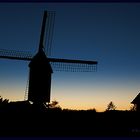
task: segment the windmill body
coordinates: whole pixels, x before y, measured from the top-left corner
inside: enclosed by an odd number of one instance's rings
[[[43,50],[42,49],[34,56],[29,64],[29,83],[28,96],[28,100],[38,104],[48,102],[50,102],[50,98],[51,82],[51,76],[52,72],[53,72],[50,64],[47,57],[46,56]]]

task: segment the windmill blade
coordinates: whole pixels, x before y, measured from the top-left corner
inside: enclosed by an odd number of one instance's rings
[[[49,60],[53,69],[53,70],[58,71],[74,72],[92,72],[97,70],[97,66],[98,62],[96,61],[91,61],[79,60],[65,59],[49,58]]]
[[[42,21],[41,32],[40,36],[39,49],[38,51],[43,49],[44,47],[44,37],[46,26],[46,21],[48,14],[48,12],[46,11],[44,11],[43,20]]]
[[[55,12],[53,11],[49,11],[48,13],[46,27],[45,33],[46,31],[45,36],[45,41],[44,45],[45,47],[44,46],[45,51],[47,54],[47,56],[51,56],[52,48],[53,33],[54,29],[55,16]]]
[[[32,59],[33,55],[29,52],[20,51],[12,50],[0,49],[0,58],[9,59],[21,60],[30,61]]]
[[[52,58],[48,58],[49,61],[53,69],[53,70],[58,71],[76,72],[91,72],[96,71],[98,62],[96,61],[77,60],[69,59],[64,59]],[[21,60],[29,61],[32,60],[33,56],[30,52],[20,51],[12,50],[0,49],[0,58],[8,59]]]
[[[44,13],[42,23],[40,38],[39,46],[39,50],[40,50],[44,49],[46,52],[48,57],[49,54],[50,56],[51,54],[52,39],[53,37],[54,24],[55,16],[55,12],[53,11],[44,11]]]

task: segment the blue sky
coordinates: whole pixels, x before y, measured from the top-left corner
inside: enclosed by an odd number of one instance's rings
[[[38,48],[41,24],[44,10],[56,11],[55,25],[54,32],[51,57],[66,58],[75,59],[96,60],[99,62],[97,72],[89,73],[54,72],[52,79],[52,87],[51,100],[56,99],[63,108],[72,108],[81,109],[96,108],[98,112],[105,110],[107,105],[110,101],[114,102],[118,109],[129,109],[131,102],[139,92],[140,86],[140,66],[139,62],[140,58],[139,54],[140,50],[140,3],[4,3],[0,3],[0,48],[16,50],[29,51],[33,54],[35,54]],[[28,75],[28,62],[20,61],[6,60],[0,59],[0,92],[3,97],[12,100],[23,100],[27,83]]]

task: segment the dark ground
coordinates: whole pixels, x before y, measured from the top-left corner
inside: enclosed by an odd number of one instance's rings
[[[51,136],[56,137],[60,136],[65,137],[71,137],[75,136],[82,137],[105,136],[118,137],[122,136],[127,137],[136,137],[140,136],[140,113],[132,111],[111,111],[99,113],[94,110],[84,111],[75,111],[56,109],[51,109],[43,111],[34,109],[30,107],[24,108],[20,106],[20,107],[17,108],[13,107],[6,109],[5,108],[0,110],[0,136],[16,136],[29,137],[27,136],[36,137],[42,137]]]

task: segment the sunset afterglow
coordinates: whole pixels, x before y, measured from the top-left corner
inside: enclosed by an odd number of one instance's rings
[[[140,3],[135,3],[131,4],[127,3],[72,3],[68,4],[64,3],[56,4],[58,3],[44,3],[46,4],[26,3],[22,4],[18,3],[1,3],[0,8],[0,20],[1,18],[0,27],[1,33],[0,49],[16,50],[25,51],[30,51],[31,54],[35,54],[38,49],[43,10],[54,11],[56,12],[55,24],[52,47],[52,53],[50,57],[74,59],[93,60],[97,60],[98,62],[97,71],[90,73],[58,72],[54,71],[52,78],[51,96],[51,100],[57,100],[62,108],[77,109],[95,109],[100,112],[105,110],[109,102],[112,101],[116,106],[118,110],[130,110],[131,102],[139,92],[140,88],[140,66],[139,62],[140,58],[139,51],[140,53],[140,17]],[[0,59],[0,94],[3,98],[7,98],[11,101],[24,100],[25,93],[28,83],[28,74],[29,70],[28,66],[29,62],[23,61]]]

